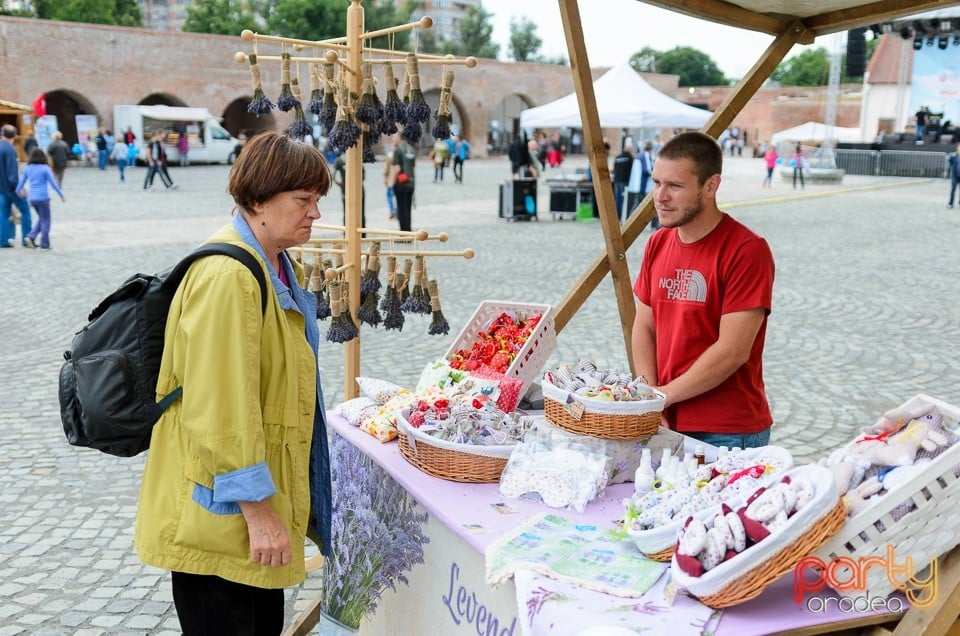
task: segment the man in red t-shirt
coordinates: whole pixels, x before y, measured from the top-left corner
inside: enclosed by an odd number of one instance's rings
[[[637,371],[666,395],[664,418],[670,428],[713,445],[746,448],[768,444],[772,418],[763,387],[762,358],[767,318],[771,310],[774,262],[766,241],[716,207],[716,195],[721,179],[722,151],[714,139],[702,133],[680,133],[662,147],[653,171],[653,198],[662,229],[649,239],[634,290],[639,302],[632,334],[632,352]]]

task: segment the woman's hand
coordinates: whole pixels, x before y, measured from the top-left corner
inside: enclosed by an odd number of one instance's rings
[[[282,521],[267,500],[258,502],[238,502],[245,520],[248,526],[251,554],[251,561],[266,566],[275,567],[286,566],[291,562],[291,549],[287,531]]]

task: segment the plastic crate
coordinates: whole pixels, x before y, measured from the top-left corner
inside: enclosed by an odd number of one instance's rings
[[[960,543],[960,507],[957,503],[960,492],[960,478],[957,473],[960,462],[960,441],[933,459],[908,482],[895,487],[871,502],[865,509],[848,519],[839,532],[813,554],[828,564],[835,558],[851,559],[855,564],[860,559],[874,557],[886,559],[891,545],[899,565],[909,556],[917,573],[930,565],[931,560],[949,552]],[[866,589],[872,597],[888,596],[895,589],[883,567],[869,567],[864,574],[865,584],[845,589],[833,589],[841,597],[861,597]],[[923,405],[930,405],[944,418],[946,426],[960,419],[959,408],[920,393],[902,406],[908,408]],[[837,581],[846,581],[857,575],[848,567],[841,565],[835,568]],[[894,509],[911,500],[916,507],[896,521],[892,515]]]
[[[538,376],[557,346],[555,322],[551,305],[492,300],[485,300],[480,304],[445,354],[445,358],[450,361],[458,350],[471,348],[477,337],[478,332],[486,331],[492,321],[505,311],[516,320],[520,318],[528,318],[538,313],[542,314],[540,321],[520,350],[505,374],[523,381],[521,396]]]

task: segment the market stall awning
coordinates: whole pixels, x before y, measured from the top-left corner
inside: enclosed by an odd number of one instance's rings
[[[771,137],[772,143],[789,142],[803,142],[807,141],[822,142],[827,139],[827,127],[824,123],[811,121],[774,133]],[[839,127],[834,126],[831,130],[829,137],[835,141],[842,142],[850,142],[854,143],[863,141],[861,128]]]
[[[601,126],[627,128],[686,128],[699,129],[710,119],[712,112],[685,104],[668,96],[651,86],[626,62],[611,69],[593,83]],[[583,127],[576,92],[541,106],[525,110],[520,113],[521,128]]]

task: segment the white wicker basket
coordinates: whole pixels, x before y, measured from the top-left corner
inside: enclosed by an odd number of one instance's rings
[[[960,459],[960,441],[933,460],[909,482],[894,488],[872,502],[858,514],[849,518],[839,532],[816,551],[815,555],[826,563],[837,557],[851,558],[856,563],[859,559],[875,556],[886,559],[888,546],[892,546],[898,564],[902,565],[907,557],[911,557],[915,572],[923,570],[934,559],[950,551],[960,543],[960,498],[960,481],[956,474]],[[843,597],[860,597],[868,591],[871,597],[885,597],[895,590],[883,567],[865,568],[866,586],[835,591]],[[921,393],[902,405],[908,409],[924,405],[933,406],[945,419],[945,424],[960,420],[960,409]],[[910,499],[917,507],[895,521],[890,512]],[[848,581],[856,574],[841,565],[835,568],[836,581]]]
[[[480,305],[455,339],[445,355],[446,360],[451,360],[458,350],[470,348],[476,340],[478,332],[485,331],[493,320],[505,311],[516,320],[520,316],[527,318],[539,313],[543,315],[529,338],[523,345],[505,374],[523,380],[521,397],[538,376],[557,345],[555,321],[551,305],[492,300],[484,300]]]
[[[672,523],[645,530],[634,530],[627,527],[627,533],[635,543],[641,552],[648,556],[653,555],[661,555],[666,558],[660,558],[656,560],[669,560],[677,540],[678,532],[685,521],[686,517],[677,519]],[[783,463],[784,471],[772,471],[762,476],[760,481],[765,485],[781,478],[786,471],[793,468],[794,462],[792,455],[787,449],[777,446],[768,446],[755,449],[745,449],[744,452],[757,456],[767,456],[774,455]],[[712,519],[720,510],[720,506],[711,506],[698,512],[694,515],[701,520]]]

